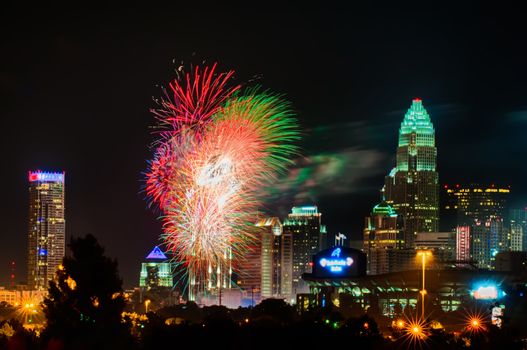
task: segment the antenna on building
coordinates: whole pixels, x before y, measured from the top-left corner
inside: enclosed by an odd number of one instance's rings
[[[14,288],[15,286],[15,271],[16,265],[15,261],[12,261],[10,265],[11,265],[10,268],[11,273],[10,276],[10,284],[11,288]]]

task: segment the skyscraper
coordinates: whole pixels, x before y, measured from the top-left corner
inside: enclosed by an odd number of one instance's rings
[[[456,212],[457,227],[470,227],[464,230],[470,238],[470,258],[476,262],[478,267],[491,269],[494,258],[498,252],[510,249],[509,231],[504,225],[504,216],[506,212],[506,203],[510,193],[510,187],[499,187],[494,185],[486,186],[482,186],[477,184],[461,185],[458,184],[454,186],[444,185],[445,197],[445,211]],[[457,235],[462,234],[458,230]]]
[[[321,214],[316,206],[304,206],[300,207],[293,207],[292,211],[284,221],[283,228],[283,234],[292,236],[293,246],[293,255],[292,294],[307,292],[307,285],[303,283],[301,277],[303,273],[311,272],[311,263],[313,255],[322,249],[325,244],[326,232],[324,228],[321,224]]]
[[[515,209],[511,209],[509,213],[509,226],[511,234],[511,250],[515,251],[519,250],[523,251],[527,251],[527,208],[517,208]]]
[[[65,173],[56,173],[36,171],[29,171],[29,219],[28,242],[28,284],[31,289],[47,289],[48,281],[52,279],[56,270],[61,263],[65,252]]]
[[[172,265],[166,255],[156,245],[146,258],[146,262],[143,262],[141,266],[140,279],[140,287],[143,287],[149,290],[153,288],[166,287],[173,287]]]
[[[365,219],[363,250],[367,255],[367,273],[373,275],[387,273],[393,270],[394,266],[390,266],[390,250],[398,249],[402,249],[404,245],[404,240],[397,214],[393,208],[383,200],[383,201],[374,207],[370,216]]]
[[[385,179],[385,184],[383,191],[387,202],[396,210],[397,214],[403,216],[405,247],[410,248],[415,248],[415,239],[417,232],[436,232],[438,228],[439,197],[438,186],[438,174],[436,170],[436,164],[437,150],[435,144],[435,131],[429,116],[420,99],[416,98],[405,115],[400,127],[396,160],[396,165]]]
[[[470,231],[472,226],[456,226],[456,260],[462,262],[467,262],[471,260],[470,249],[471,236]]]
[[[245,297],[252,298],[252,304],[256,303],[265,298],[284,298],[288,301],[291,293],[292,273],[292,236],[289,234],[283,234],[282,224],[278,217],[267,217],[258,220],[255,224],[257,228],[253,245],[244,258],[239,263],[239,267],[238,286],[244,291]]]

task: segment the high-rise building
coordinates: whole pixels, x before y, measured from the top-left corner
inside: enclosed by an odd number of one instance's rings
[[[49,280],[53,279],[54,275],[64,256],[65,250],[65,173],[29,171],[29,219],[28,242],[28,285],[30,289],[47,289]]]
[[[389,250],[400,249],[404,248],[404,239],[397,213],[392,207],[383,200],[383,201],[374,207],[370,216],[365,218],[365,222],[363,246],[363,250],[367,256],[367,273],[373,275],[387,273],[394,270],[396,266],[390,266]]]
[[[435,144],[435,130],[428,114],[422,104],[421,99],[415,98],[405,116],[400,126],[396,159],[396,165],[385,179],[384,194],[387,201],[403,219],[404,225],[404,239],[406,248],[414,248],[416,235],[419,232],[434,232],[438,231],[439,211],[439,201],[438,174],[436,167],[437,150]]]
[[[481,268],[492,269],[495,257],[498,252],[510,249],[510,239],[509,230],[504,224],[504,216],[506,212],[506,203],[510,193],[510,187],[482,186],[477,184],[461,185],[458,184],[454,186],[444,185],[445,197],[445,210],[453,213],[455,210],[457,226],[470,227],[469,233],[470,239],[470,258]]]
[[[510,246],[510,250],[513,251],[523,251],[523,229],[522,225],[518,224],[514,224],[512,222],[509,228]]]
[[[245,296],[251,298],[253,303],[256,303],[262,299],[271,298],[284,298],[288,301],[291,293],[292,273],[292,238],[291,234],[284,234],[282,224],[278,217],[269,217],[258,220],[255,225],[258,228],[255,233],[254,245],[239,264],[238,286],[245,292]]]
[[[456,217],[457,225],[472,225],[476,223],[483,223],[490,218],[505,218],[507,200],[510,194],[510,187],[498,187],[494,185],[486,186],[482,186],[478,184],[463,185],[457,184],[455,186],[445,185],[444,190],[446,194],[444,206],[448,210],[455,211]]]
[[[169,260],[159,247],[155,246],[151,252],[146,256],[146,261],[141,264],[140,281],[140,287],[146,288],[148,290],[163,287],[173,287],[174,283],[173,282],[172,265]]]
[[[292,211],[284,221],[283,226],[283,230],[284,234],[292,236],[293,241],[292,294],[307,292],[307,286],[301,278],[302,274],[311,272],[311,263],[313,255],[319,251],[325,246],[326,234],[321,222],[321,214],[316,206],[303,206],[301,207],[293,207]]]
[[[456,231],[456,260],[461,262],[467,262],[471,260],[470,249],[471,236],[470,233],[471,226],[457,226]]]
[[[527,251],[527,208],[518,208],[510,210],[509,215],[509,225],[511,232],[511,246],[511,250],[515,250]],[[512,243],[515,246],[512,249]],[[512,242],[514,238],[514,243]],[[520,249],[516,249],[520,247]]]

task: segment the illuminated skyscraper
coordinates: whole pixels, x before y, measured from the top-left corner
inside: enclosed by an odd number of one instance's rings
[[[492,269],[494,258],[498,252],[510,249],[510,244],[509,231],[504,225],[504,215],[506,212],[506,203],[510,193],[510,187],[485,186],[481,186],[477,184],[472,184],[464,186],[459,184],[454,186],[444,185],[445,197],[445,211],[455,212],[456,216],[457,226],[466,226],[470,228],[467,234],[470,238],[470,258],[475,261],[480,268]]]
[[[385,179],[385,185],[383,189],[386,200],[396,210],[397,214],[402,216],[404,224],[404,233],[405,247],[410,248],[415,248],[415,239],[417,232],[437,232],[438,228],[439,197],[438,184],[438,174],[436,170],[436,164],[437,150],[435,144],[435,130],[428,114],[422,104],[422,100],[415,98],[405,115],[400,127],[396,160],[396,165]]]
[[[56,270],[61,263],[65,252],[65,173],[53,173],[37,171],[29,171],[29,219],[28,242],[28,284],[31,289],[47,289],[49,280],[53,279]]]
[[[516,251],[520,250],[523,251],[527,251],[527,208],[522,208],[518,209],[514,209],[510,210],[509,215],[509,225],[511,237],[511,250]]]
[[[325,227],[321,225],[321,214],[316,206],[304,206],[300,207],[293,207],[292,211],[284,221],[283,228],[284,235],[291,235],[293,240],[292,294],[307,292],[307,284],[304,284],[301,278],[302,274],[311,272],[311,266],[312,256],[325,247],[326,234]]]
[[[143,262],[141,266],[140,279],[140,286],[149,290],[153,288],[166,287],[173,287],[172,265],[166,255],[156,245],[146,258],[146,262]]]
[[[367,255],[367,273],[373,275],[387,273],[394,269],[390,265],[389,255],[389,250],[398,249],[402,249],[404,245],[404,240],[400,224],[398,221],[398,215],[392,207],[384,201],[374,207],[370,216],[365,219],[363,250]]]
[[[245,298],[250,297],[255,302],[267,298],[284,298],[288,301],[291,293],[292,273],[292,236],[289,234],[283,234],[283,226],[278,217],[269,217],[260,219],[256,222],[255,226],[259,228],[256,232],[255,246],[240,263],[240,272],[238,280],[238,286],[245,291]]]
[[[471,236],[470,232],[471,226],[458,226],[456,229],[456,260],[459,261],[467,262],[471,260],[470,249]]]

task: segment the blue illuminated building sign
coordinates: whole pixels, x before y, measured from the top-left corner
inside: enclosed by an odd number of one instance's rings
[[[43,248],[39,248],[38,253],[39,256],[47,256],[47,250]]]
[[[333,273],[338,273],[342,272],[344,268],[349,267],[353,264],[354,260],[350,257],[341,257],[342,251],[340,247],[336,247],[331,253],[331,257],[327,258],[323,258],[319,259],[319,265]]]

